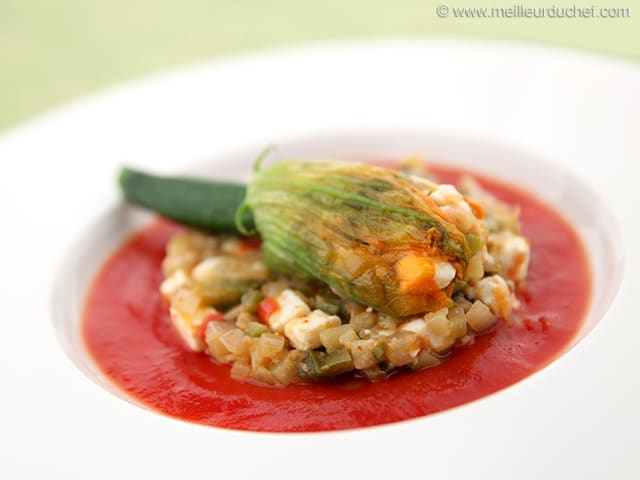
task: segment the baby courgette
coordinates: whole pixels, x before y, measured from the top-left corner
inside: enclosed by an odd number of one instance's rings
[[[246,186],[239,183],[179,177],[163,177],[149,174],[123,167],[119,177],[119,184],[127,201],[150,209],[165,217],[200,230],[208,232],[238,234],[235,217],[238,208],[246,196]],[[244,225],[253,226],[253,219],[250,212],[246,212],[243,222]]]

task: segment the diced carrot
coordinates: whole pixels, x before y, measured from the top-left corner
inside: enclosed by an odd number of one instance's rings
[[[226,321],[222,313],[216,312],[215,313],[211,313],[206,316],[202,323],[198,328],[196,332],[196,336],[204,345],[206,336],[206,328],[210,322],[214,322]]]
[[[435,267],[431,259],[427,257],[417,255],[412,253],[404,256],[398,260],[395,266],[395,270],[400,283],[401,289],[405,292],[428,290],[434,284],[433,279],[435,271]]]
[[[269,317],[281,308],[275,299],[271,297],[267,297],[259,303],[257,313],[259,320],[264,324],[269,325]]]

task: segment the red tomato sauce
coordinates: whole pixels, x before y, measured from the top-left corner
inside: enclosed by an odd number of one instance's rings
[[[523,321],[523,327],[510,327],[501,323],[489,333],[476,337],[472,345],[458,349],[441,365],[417,372],[397,374],[384,381],[374,383],[358,380],[338,384],[294,385],[281,388],[259,386],[232,380],[228,367],[215,364],[207,355],[190,351],[172,326],[167,306],[159,294],[159,286],[163,279],[161,267],[167,241],[180,227],[161,219],[133,236],[106,263],[98,275],[86,303],[82,332],[88,351],[107,377],[116,385],[146,407],[177,418],[207,425],[241,430],[295,432],[339,430],[383,424],[424,416],[473,401],[520,381],[550,363],[570,346],[582,324],[590,303],[591,273],[585,251],[574,230],[558,213],[528,194],[498,182],[475,176],[488,190],[507,202],[520,205],[523,232],[531,241],[532,257],[527,290],[518,292],[522,305],[517,314]],[[455,183],[459,172],[438,167],[435,171],[443,182]]]

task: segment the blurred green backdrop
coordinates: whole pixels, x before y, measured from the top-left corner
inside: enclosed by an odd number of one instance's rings
[[[632,0],[469,0],[205,0],[0,0],[0,130],[65,100],[113,83],[165,68],[198,60],[246,50],[296,43],[359,37],[405,35],[461,35],[543,42],[640,59],[640,2]],[[629,8],[631,18],[575,18],[571,19],[509,18],[456,18],[453,14],[441,19],[436,13],[436,7],[443,4],[452,7],[573,6],[587,6]]]

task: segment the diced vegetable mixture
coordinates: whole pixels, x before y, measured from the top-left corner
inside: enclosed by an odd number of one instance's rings
[[[509,323],[518,304],[514,290],[526,280],[530,254],[529,241],[520,234],[518,207],[503,204],[480,187],[472,178],[465,178],[458,187],[432,182],[415,161],[397,172],[359,164],[307,163],[289,168],[280,166],[250,184],[247,201],[262,239],[224,234],[205,234],[189,229],[171,238],[163,264],[165,278],[160,291],[169,303],[172,322],[191,349],[205,352],[217,362],[231,365],[231,375],[240,380],[273,385],[329,380],[349,374],[380,381],[399,369],[419,370],[439,364],[457,347],[472,344],[474,336],[492,328],[500,318]],[[288,208],[294,203],[303,208]]]

